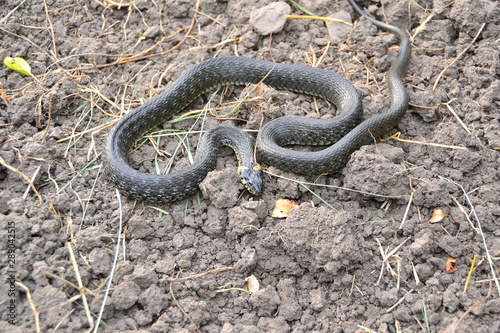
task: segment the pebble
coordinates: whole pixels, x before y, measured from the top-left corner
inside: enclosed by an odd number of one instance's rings
[[[326,21],[326,24],[330,38],[331,42],[335,44],[338,44],[346,40],[348,34],[352,29],[352,27],[343,23],[330,21]],[[352,23],[352,19],[349,13],[345,11],[340,11],[327,16],[330,18],[342,20],[349,23]]]
[[[250,18],[250,23],[253,27],[260,35],[264,36],[282,31],[286,21],[285,15],[291,14],[291,8],[287,3],[283,2],[274,2],[251,13]]]

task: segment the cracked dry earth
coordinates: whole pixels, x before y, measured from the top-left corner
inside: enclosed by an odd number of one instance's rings
[[[249,24],[250,14],[272,1],[212,0],[193,1],[183,0],[133,1],[120,8],[95,1],[59,0],[32,1],[4,0],[0,9],[0,56],[26,58],[39,82],[4,67],[0,67],[0,191],[0,277],[0,332],[84,332],[92,329],[105,296],[118,239],[123,241],[98,331],[107,332],[500,332],[499,266],[500,240],[500,139],[500,26],[498,1],[489,0],[358,1],[368,14],[404,29],[412,36],[412,61],[404,81],[410,96],[411,107],[395,131],[406,141],[377,141],[356,151],[340,174],[304,178],[267,167],[265,195],[254,198],[243,191],[235,171],[236,161],[231,150],[223,150],[216,169],[203,183],[203,193],[176,203],[151,206],[122,198],[122,207],[102,171],[100,157],[111,123],[162,91],[186,69],[203,60],[222,55],[236,55],[293,64],[312,64],[338,73],[352,81],[363,97],[365,118],[388,109],[386,74],[397,49],[397,40],[356,15],[347,1],[303,0],[299,3],[319,16],[346,10],[355,24],[344,40],[332,44],[324,21],[288,20],[281,32],[261,37]],[[223,122],[258,131],[262,122],[288,114],[330,118],[336,111],[324,101],[259,86],[230,120],[223,118],[249,90],[231,89],[219,93],[209,104],[220,117],[206,119],[205,128]],[[169,160],[144,139],[130,162],[143,173],[165,168]],[[287,198],[300,205],[285,219],[269,216],[278,198]],[[192,134],[177,156],[174,169],[187,165],[188,150],[195,148],[198,137]],[[179,145],[172,136],[161,139],[159,150],[171,154]],[[164,125],[163,129],[189,129],[195,119]],[[245,279],[253,274],[261,289],[248,294]],[[29,182],[19,174],[32,178],[41,200],[32,190],[22,199]],[[206,95],[191,106],[192,111],[202,109],[212,95]],[[437,208],[445,215],[439,222],[428,222]],[[342,188],[307,185],[308,189],[290,179]],[[119,234],[120,210],[123,215],[123,231]],[[449,258],[456,260],[453,267],[445,267]]]

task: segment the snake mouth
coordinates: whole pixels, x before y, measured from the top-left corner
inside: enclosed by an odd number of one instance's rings
[[[252,162],[251,167],[245,166],[238,166],[238,173],[241,179],[241,182],[248,192],[254,195],[262,195],[264,188],[262,176],[263,175],[262,168],[260,164]]]

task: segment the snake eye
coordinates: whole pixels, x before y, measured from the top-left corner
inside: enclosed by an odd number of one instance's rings
[[[241,178],[241,181],[245,188],[251,193],[255,195],[261,195],[263,192],[263,188],[262,169],[260,165],[252,162],[251,168],[245,166],[241,166],[238,168],[238,172]]]

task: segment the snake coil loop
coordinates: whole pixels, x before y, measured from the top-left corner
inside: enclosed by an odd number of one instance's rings
[[[147,131],[171,118],[208,90],[222,86],[264,83],[276,89],[306,94],[326,99],[335,105],[340,113],[337,117],[325,120],[294,116],[281,117],[267,123],[260,131],[257,137],[257,154],[260,160],[285,170],[301,174],[319,174],[336,172],[344,166],[352,152],[395,127],[406,112],[408,104],[408,96],[402,80],[410,60],[410,43],[405,33],[400,29],[367,16],[353,0],[349,0],[357,12],[378,27],[396,35],[400,41],[398,56],[388,72],[388,81],[391,105],[388,111],[363,121],[361,100],[357,91],[349,81],[331,71],[305,66],[272,63],[267,61],[238,57],[223,57],[211,59],[196,65],[186,72],[160,95],[123,117],[110,132],[104,152],[104,166],[109,179],[123,194],[135,199],[154,202],[168,202],[183,199],[197,190],[199,184],[216,165],[216,150],[223,144],[235,149],[240,164],[239,173],[246,188],[256,195],[262,191],[262,171],[259,164],[254,161],[253,154],[254,141],[246,133],[234,127],[225,125],[215,126],[207,132],[198,148],[194,164],[184,170],[165,175],[155,175],[142,173],[134,169],[127,163],[129,151],[136,140]],[[329,146],[323,150],[312,152],[301,152],[288,149],[283,146],[296,144]]]

